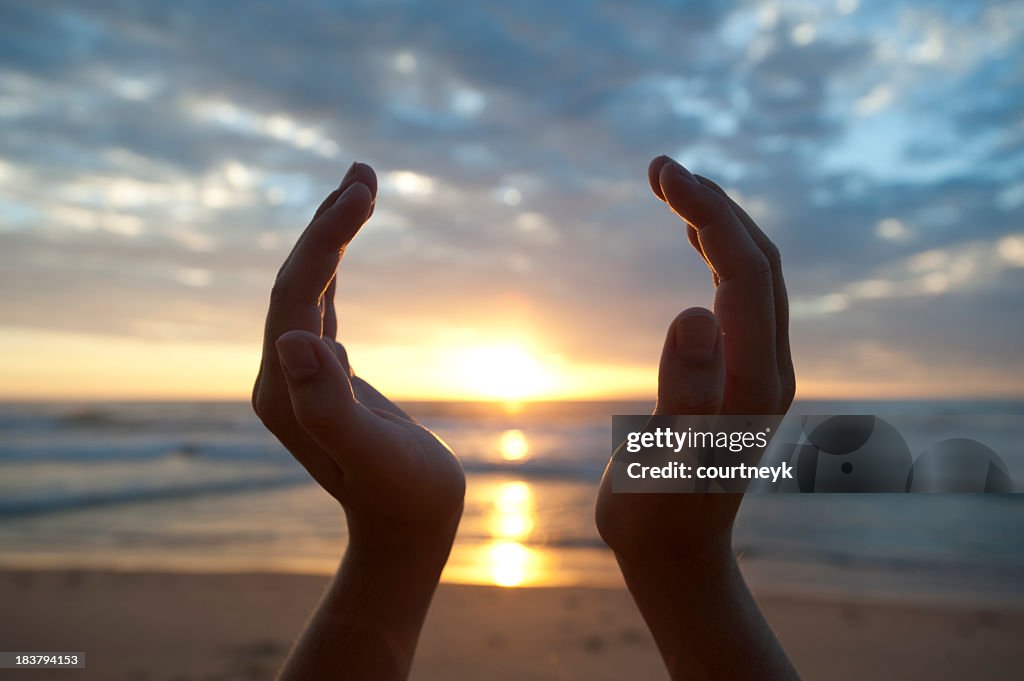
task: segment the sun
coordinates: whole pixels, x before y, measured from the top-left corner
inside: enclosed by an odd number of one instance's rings
[[[458,363],[458,381],[465,392],[481,399],[491,399],[514,401],[535,398],[549,393],[554,385],[554,378],[551,370],[526,347],[518,344],[496,344],[469,348],[459,354]]]

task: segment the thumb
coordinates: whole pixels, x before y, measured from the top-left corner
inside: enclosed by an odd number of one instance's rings
[[[724,390],[724,362],[720,339],[721,333],[715,315],[707,309],[696,307],[687,309],[678,315],[668,330],[659,368],[658,399],[655,414],[674,415],[717,414],[721,408]]]
[[[307,432],[344,467],[347,453],[353,450],[353,437],[359,433],[366,410],[355,398],[348,374],[333,351],[318,335],[306,331],[292,330],[280,336],[275,344],[286,381],[294,415]]]

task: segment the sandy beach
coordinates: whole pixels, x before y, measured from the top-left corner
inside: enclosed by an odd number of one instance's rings
[[[5,670],[2,678],[63,679],[73,678],[112,681],[222,681],[271,679],[325,586],[325,577],[288,574],[197,574],[58,570],[50,571],[7,570],[0,573],[0,649],[11,651],[84,651],[88,669],[21,672]],[[654,647],[625,589],[570,588],[508,588],[444,584],[440,587],[421,640],[413,677],[421,681],[452,679],[566,680],[665,679]],[[1020,678],[1019,644],[1024,630],[1024,611],[830,602],[767,596],[760,598],[767,615],[805,679],[939,679],[1006,680]]]

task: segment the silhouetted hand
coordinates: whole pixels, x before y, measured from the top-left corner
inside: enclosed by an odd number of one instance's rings
[[[344,349],[335,339],[337,324],[334,307],[337,269],[346,247],[374,210],[377,180],[369,165],[355,163],[321,205],[277,275],[266,321],[261,367],[253,392],[253,407],[263,422],[326,491],[341,503],[348,521],[349,542],[338,572],[278,677],[280,681],[334,678],[399,681],[408,677],[422,624],[452,545],[463,507],[465,480],[463,470],[449,447],[353,372]]]
[[[676,317],[668,331],[660,363],[656,415],[783,415],[793,400],[795,382],[788,336],[788,304],[778,250],[740,206],[712,181],[695,175],[664,155],[650,163],[649,179],[653,192],[685,220],[689,241],[709,266],[716,287],[713,312],[703,308],[689,308]],[[601,484],[597,506],[597,524],[603,538],[616,552],[646,552],[651,545],[670,545],[680,552],[700,553],[709,544],[727,542],[742,495],[735,493],[695,494],[613,494],[610,465]]]
[[[690,681],[729,679],[736,681],[799,678],[747,589],[731,547],[731,532],[742,493],[614,493],[610,461],[597,496],[596,519],[600,535],[614,551],[628,587],[654,637],[671,677]],[[661,357],[656,415],[783,415],[793,400],[795,384],[788,339],[788,306],[778,251],[746,213],[710,180],[694,175],[664,155],[651,162],[648,174],[653,191],[686,221],[689,240],[710,267],[716,288],[714,311],[694,307],[681,313],[670,326]]]
[[[362,548],[391,543],[407,546],[450,541],[461,514],[465,483],[462,468],[447,446],[351,370],[344,347],[335,340],[337,325],[334,306],[337,268],[346,247],[373,211],[377,185],[375,173],[368,165],[354,163],[337,189],[328,194],[277,275],[266,320],[262,362],[253,393],[253,405],[257,415],[324,489],[342,504],[348,518],[350,542]]]

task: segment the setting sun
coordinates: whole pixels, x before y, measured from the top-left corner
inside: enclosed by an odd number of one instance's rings
[[[534,398],[548,394],[555,387],[555,380],[550,368],[524,346],[516,344],[499,344],[466,349],[460,354],[457,378],[464,391],[485,399],[518,400]]]

